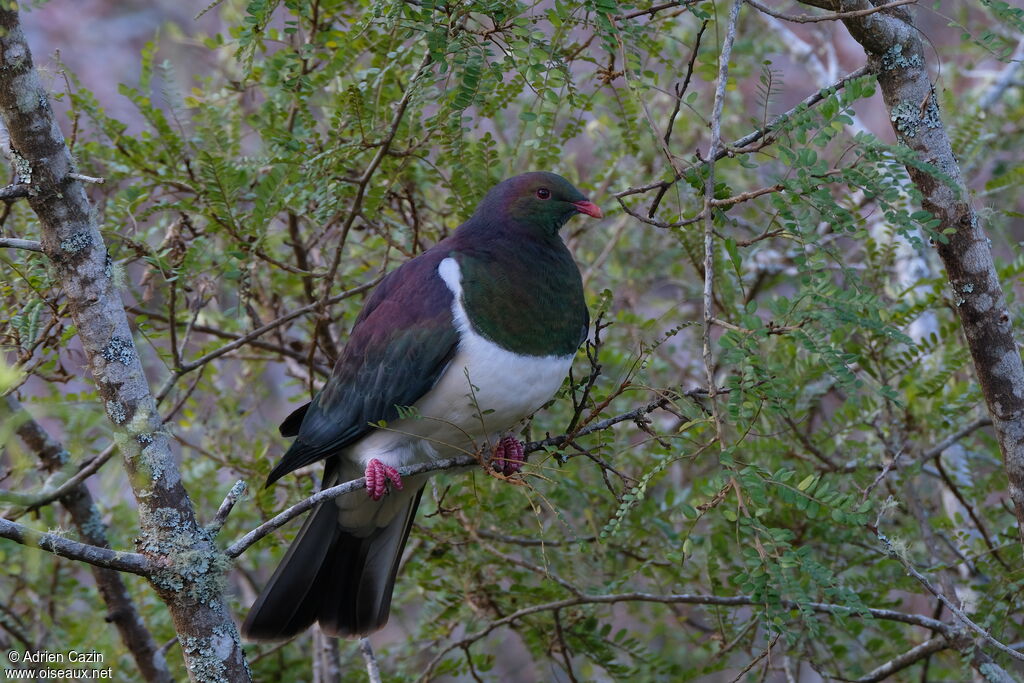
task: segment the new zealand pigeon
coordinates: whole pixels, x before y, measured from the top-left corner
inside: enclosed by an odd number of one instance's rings
[[[489,191],[472,216],[450,236],[386,276],[369,297],[326,384],[311,402],[292,413],[280,427],[281,435],[297,437],[267,480],[268,485],[297,468],[326,458],[323,488],[365,476],[368,488],[324,502],[314,509],[242,625],[242,634],[253,641],[291,638],[317,621],[324,632],[334,636],[363,636],[380,628],[387,622],[396,572],[428,474],[401,480],[395,468],[486,448],[493,449],[498,466],[506,473],[517,472],[523,460],[522,443],[504,434],[542,406],[559,388],[590,325],[580,273],[558,232],[577,212],[600,218],[602,211],[562,176],[535,171],[505,180]]]

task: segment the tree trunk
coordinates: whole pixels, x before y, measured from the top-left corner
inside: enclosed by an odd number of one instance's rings
[[[42,246],[66,295],[68,306],[108,417],[116,430],[118,443],[139,510],[141,532],[138,549],[161,567],[148,578],[170,611],[192,681],[247,681],[251,679],[235,625],[223,599],[223,575],[230,563],[198,523],[169,446],[169,440],[143,372],[119,292],[112,281],[112,265],[81,183],[68,175],[74,171],[71,158],[33,64],[29,48],[20,26],[16,3],[4,2],[0,11],[0,113],[10,133],[11,150],[20,182],[30,187],[28,201],[40,220]]]
[[[1019,537],[1024,541],[1024,368],[1013,333],[1013,326],[991,253],[989,241],[969,200],[969,194],[940,116],[937,99],[926,67],[924,43],[909,11],[901,6],[862,16],[843,18],[845,25],[866,52],[877,78],[898,141],[917,153],[919,159],[938,168],[947,178],[941,179],[916,167],[906,166],[910,178],[922,195],[922,206],[940,221],[937,232],[950,231],[946,241],[936,241],[937,251],[945,267],[975,369],[1004,460],[1009,492],[1017,516]],[[885,2],[866,0],[802,0],[807,4],[838,12],[868,10]]]

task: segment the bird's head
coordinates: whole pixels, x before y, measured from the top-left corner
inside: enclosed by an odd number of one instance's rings
[[[589,200],[565,178],[551,172],[533,172],[515,176],[500,183],[489,191],[477,209],[477,216],[490,221],[502,218],[529,230],[536,230],[546,235],[556,234],[569,218],[578,213],[583,213],[596,218],[604,217],[600,208]]]

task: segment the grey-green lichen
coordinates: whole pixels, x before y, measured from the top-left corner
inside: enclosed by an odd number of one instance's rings
[[[122,402],[109,400],[106,403],[106,411],[111,421],[118,425],[124,424],[128,418],[127,410]]]
[[[188,636],[179,639],[183,650],[187,656],[186,661],[192,680],[203,683],[219,683],[227,681],[225,661],[231,654],[230,648],[225,652],[224,642],[234,645],[234,638],[222,627],[214,627],[214,637],[206,638]]]
[[[891,111],[890,118],[894,125],[898,134],[905,138],[913,138],[917,136],[919,122],[918,113],[918,109],[914,104],[904,101],[896,105]]]
[[[932,129],[941,128],[942,124],[941,118],[938,107],[936,103],[936,97],[933,87],[931,95],[921,117],[921,121],[927,128]]]
[[[70,253],[76,253],[89,248],[92,246],[92,238],[90,232],[80,232],[60,242],[60,248],[64,251]]]
[[[11,158],[17,178],[17,183],[31,184],[32,180],[32,164],[20,154],[13,146],[10,150],[11,154]]]
[[[978,667],[978,672],[983,676],[985,680],[994,683],[1005,683],[1008,679],[1007,673],[1000,667],[996,664],[991,662],[983,662]]]
[[[969,293],[973,292],[975,286],[971,283],[966,283],[961,287],[961,291],[965,293]]]
[[[131,340],[119,337],[113,337],[101,351],[101,356],[108,362],[118,362],[125,365],[129,364],[134,358],[134,350]]]
[[[98,509],[93,505],[89,512],[88,518],[80,526],[80,530],[84,538],[95,543],[95,539],[105,538],[107,528],[101,517]]]
[[[898,68],[903,68],[918,67],[922,66],[923,61],[920,55],[915,54],[908,57],[903,54],[903,46],[897,43],[890,47],[882,56],[881,60],[883,70],[887,71]]]
[[[150,578],[153,584],[161,589],[185,595],[194,601],[213,607],[220,603],[226,584],[225,576],[232,563],[214,544],[212,538],[206,530],[183,522],[179,512],[172,508],[157,508],[151,511],[145,506],[140,506],[140,523],[144,531],[138,541],[139,551],[158,557],[159,565]]]

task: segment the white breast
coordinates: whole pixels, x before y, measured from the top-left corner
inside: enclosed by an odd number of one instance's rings
[[[571,365],[573,356],[526,356],[506,350],[475,332],[468,319],[462,300],[461,272],[454,258],[448,257],[439,264],[438,272],[453,294],[452,314],[461,339],[456,356],[439,382],[417,406],[423,416],[443,416],[476,439],[505,431],[533,413],[552,397],[560,386]]]

